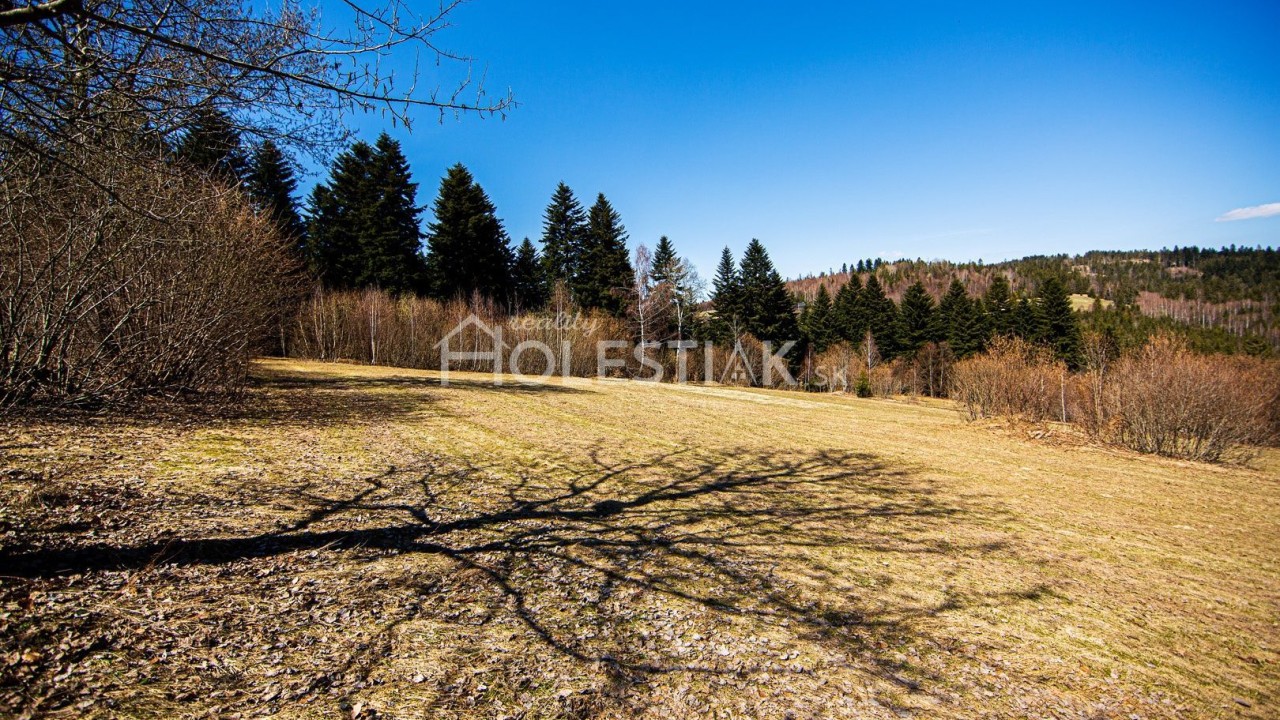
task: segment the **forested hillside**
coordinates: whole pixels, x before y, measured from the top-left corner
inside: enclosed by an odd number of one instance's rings
[[[917,280],[935,297],[943,297],[953,278],[960,280],[972,295],[982,295],[997,275],[1005,276],[1015,294],[1034,297],[1041,282],[1056,276],[1072,292],[1086,328],[1113,333],[1127,344],[1135,344],[1158,330],[1171,330],[1185,335],[1194,347],[1206,351],[1263,353],[1280,351],[1280,251],[1274,248],[1200,248],[1192,246],[1154,251],[1093,251],[1080,255],[1033,256],[995,264],[913,260],[886,262],[879,260],[857,260],[840,268],[790,281],[791,290],[806,300],[816,299],[820,285],[833,294],[855,273],[864,282],[873,271],[888,296],[898,301]]]

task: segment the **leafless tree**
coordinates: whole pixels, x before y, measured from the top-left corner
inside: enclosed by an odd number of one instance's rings
[[[213,109],[229,120],[233,132],[321,156],[346,136],[344,118],[362,110],[382,112],[394,123],[410,124],[416,112],[502,114],[512,105],[509,96],[491,100],[471,74],[470,61],[436,44],[458,2],[448,1],[422,16],[408,0],[343,0],[329,18],[292,0],[260,6],[241,0],[0,0],[0,404],[43,398],[58,402],[88,402],[148,391],[234,386],[280,307],[292,262],[276,229],[254,213],[238,190],[172,160],[168,149],[174,137]],[[367,316],[370,353],[380,360],[384,339],[381,305]],[[339,347],[332,316],[313,310],[309,321],[324,324],[325,354]],[[388,68],[412,67],[406,76]]]
[[[491,100],[471,70],[471,62],[436,43],[458,1],[446,2],[424,16],[415,11],[420,4],[394,0],[375,6],[353,0],[338,4],[332,19],[290,0],[275,6],[233,0],[0,0],[0,160],[24,151],[43,152],[91,143],[102,135],[130,128],[158,142],[189,126],[196,114],[214,106],[228,115],[242,134],[320,153],[345,137],[343,119],[352,112],[379,111],[396,123],[410,124],[416,112],[502,114],[512,106],[510,95]],[[406,77],[389,69],[395,57],[415,68]],[[154,150],[144,141],[133,145],[139,151]]]
[[[652,281],[652,254],[645,244],[639,244],[634,255],[634,281],[630,301],[630,310],[635,322],[641,347],[647,349],[650,338],[648,332],[653,313],[652,305],[655,299],[655,287]]]

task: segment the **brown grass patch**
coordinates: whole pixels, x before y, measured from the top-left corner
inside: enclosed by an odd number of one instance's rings
[[[148,423],[121,418],[25,420],[0,427],[0,483],[7,495],[0,528],[0,714],[169,717],[274,714],[286,717],[733,717],[1060,716],[1117,717],[1266,716],[1276,701],[1280,458],[1268,451],[1250,468],[1209,466],[965,425],[951,406],[753,390],[570,379],[543,386],[489,386],[481,375],[442,388],[433,372],[265,360],[243,410],[214,417],[176,412]]]

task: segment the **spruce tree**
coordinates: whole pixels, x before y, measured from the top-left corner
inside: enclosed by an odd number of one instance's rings
[[[814,301],[806,306],[802,319],[801,328],[805,340],[815,353],[822,353],[838,340],[834,325],[833,308],[832,300],[824,284],[820,284]]]
[[[907,288],[899,307],[899,329],[898,346],[903,355],[912,356],[927,343],[937,341],[939,326],[935,301],[919,280]]]
[[[744,328],[759,339],[781,342],[797,339],[798,331],[793,301],[783,280],[773,265],[763,244],[757,239],[752,239],[744,253],[740,266],[741,295],[740,306]]]
[[[548,284],[563,282],[570,285],[577,274],[587,227],[586,214],[570,188],[560,181],[544,214],[542,244],[542,259]]]
[[[297,182],[292,166],[281,150],[270,140],[266,140],[255,148],[245,177],[245,189],[255,209],[266,215],[298,251],[300,257],[304,251],[305,229],[294,194],[297,187]]]
[[[536,310],[542,308],[548,301],[549,293],[543,264],[532,242],[526,237],[517,250],[512,268],[512,282],[516,308],[523,310]]]
[[[628,298],[634,283],[634,274],[626,246],[627,234],[619,216],[602,192],[588,213],[587,229],[584,236],[580,258],[574,279],[574,292],[576,300],[585,308],[602,310],[616,317],[622,317],[625,313]]]
[[[952,279],[947,291],[938,304],[938,323],[940,330],[941,339],[949,339],[956,314],[969,298],[963,285],[957,277]]]
[[[853,274],[836,294],[833,311],[833,319],[839,339],[858,345],[864,338],[868,328],[868,316],[863,302],[862,283],[858,275]]]
[[[986,332],[978,301],[971,299],[958,279],[953,279],[948,291],[939,305],[939,315],[946,339],[954,355],[958,358],[967,357],[980,351],[985,344]]]
[[[1005,336],[1013,334],[1015,319],[1016,303],[1012,295],[1008,280],[1003,273],[997,273],[983,298],[983,309],[985,313],[987,325],[994,336]]]
[[[1011,330],[1012,335],[1025,340],[1034,341],[1038,334],[1038,324],[1037,313],[1027,298],[1023,297],[1015,305]]]
[[[1039,329],[1038,340],[1052,349],[1056,357],[1073,369],[1080,366],[1083,345],[1079,325],[1066,288],[1056,276],[1051,276],[1041,283],[1036,310]]]
[[[236,184],[243,180],[248,164],[238,130],[228,115],[214,107],[206,106],[197,110],[192,122],[181,135],[175,147],[175,153],[182,161],[227,183]]]
[[[433,208],[434,220],[429,226],[427,237],[427,267],[432,295],[439,299],[469,298],[473,294],[504,302],[512,299],[511,267],[513,258],[507,235],[487,194],[463,165],[459,163],[450,168],[442,180]]]
[[[742,287],[736,264],[729,248],[724,247],[713,283],[712,302],[715,313],[711,329],[715,340],[722,343],[734,340],[735,331],[741,328],[741,317]]]
[[[363,221],[359,236],[363,264],[356,278],[356,285],[362,287],[377,287],[397,294],[415,292],[425,289],[420,220],[421,209],[416,202],[417,183],[413,182],[407,161],[398,142],[384,132],[376,140],[370,160],[368,178],[372,203],[361,213]]]
[[[675,252],[673,245],[667,236],[661,236],[655,248],[652,258],[652,267],[651,278],[655,285],[672,282],[675,274],[679,260]]]
[[[868,328],[876,344],[881,357],[886,360],[891,359],[898,351],[897,315],[898,311],[894,302],[886,296],[876,274],[872,272],[862,291],[862,304],[866,313]]]
[[[362,237],[369,209],[376,202],[376,194],[369,177],[374,148],[364,141],[358,141],[334,158],[328,181],[315,186],[308,201],[307,260],[312,270],[326,286],[338,289],[357,288],[356,279],[363,272]]]

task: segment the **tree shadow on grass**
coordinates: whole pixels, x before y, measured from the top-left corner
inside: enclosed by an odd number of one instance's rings
[[[873,681],[908,694],[928,693],[943,680],[896,651],[917,637],[916,619],[960,606],[954,597],[932,605],[886,608],[856,590],[871,559],[933,555],[962,561],[1007,551],[1001,542],[941,540],[947,529],[993,519],[995,510],[948,502],[925,480],[870,455],[836,451],[761,453],[747,450],[712,456],[684,450],[620,464],[595,452],[577,473],[516,470],[515,476],[497,476],[436,457],[357,480],[312,480],[279,492],[301,510],[295,518],[265,533],[165,539],[126,545],[79,538],[72,544],[12,546],[0,550],[0,576],[45,587],[66,580],[127,575],[163,586],[215,577],[235,593],[297,599],[297,580],[312,571],[342,569],[347,585],[314,592],[310,602],[334,609],[333,643],[350,645],[318,673],[302,673],[294,684],[266,701],[254,693],[269,681],[247,675],[239,680],[257,689],[228,707],[265,707],[291,697],[352,693],[392,677],[401,636],[430,631],[456,655],[433,651],[430,706],[447,709],[460,702],[553,703],[580,715],[629,711],[655,702],[655,678],[678,675],[740,684],[782,675],[795,703],[815,702],[820,682],[855,668]],[[266,602],[242,627],[275,626],[272,637],[296,638],[283,611]],[[503,665],[479,675],[463,672],[461,650],[505,652]],[[964,599],[966,603],[993,605],[1033,601],[1045,588],[1037,587]],[[544,698],[539,675],[586,681],[589,690]],[[376,590],[362,590],[364,578],[377,576]],[[782,651],[793,646],[806,653],[799,661]],[[431,569],[404,562],[434,557]],[[205,601],[203,613],[220,614]]]

